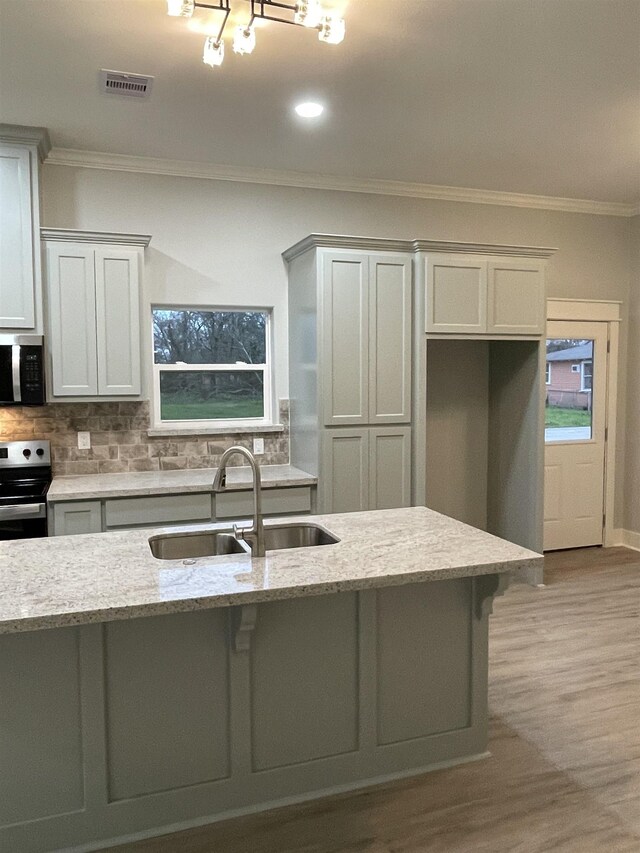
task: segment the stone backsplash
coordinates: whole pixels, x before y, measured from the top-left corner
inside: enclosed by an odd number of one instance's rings
[[[285,431],[277,433],[252,433],[200,436],[196,435],[155,437],[148,434],[150,423],[150,407],[147,401],[68,403],[53,403],[40,407],[9,407],[0,409],[0,441],[47,439],[51,441],[53,475],[109,473],[215,467],[224,451],[235,443],[251,448],[253,437],[264,437],[265,453],[259,459],[262,464],[285,464],[289,462],[289,400],[281,400],[279,406],[280,421]],[[86,450],[77,449],[77,431],[91,432],[91,448]],[[243,464],[239,456],[232,464]]]

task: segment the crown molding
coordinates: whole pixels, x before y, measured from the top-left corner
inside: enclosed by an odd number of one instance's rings
[[[40,229],[41,240],[47,240],[61,242],[112,244],[147,247],[151,240],[151,236],[131,233],[105,232],[44,227]]]
[[[565,212],[627,217],[635,215],[638,205],[514,193],[377,179],[361,179],[312,173],[253,168],[244,168],[195,162],[59,148],[53,148],[47,161],[48,165],[67,166],[203,179],[382,195],[538,209]]]
[[[540,259],[548,258],[556,252],[555,248],[467,242],[416,239],[407,240],[312,233],[282,253],[284,260],[288,262],[311,249],[327,247],[331,248],[365,250],[369,251],[416,252],[442,252],[458,254],[476,254],[496,256],[525,257]]]
[[[51,150],[51,142],[47,128],[43,127],[38,127],[15,125],[0,123],[0,142],[11,144],[36,145],[40,161],[45,161]]]

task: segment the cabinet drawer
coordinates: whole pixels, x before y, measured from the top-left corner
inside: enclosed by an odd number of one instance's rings
[[[310,487],[293,487],[284,489],[273,489],[262,491],[262,508],[264,514],[304,513],[310,511],[311,506]],[[249,491],[232,491],[217,494],[215,501],[215,519],[238,518],[250,517],[253,513],[253,493]]]
[[[105,502],[105,519],[107,528],[192,521],[206,521],[212,518],[211,493],[195,493],[184,495],[169,495],[145,497],[112,499]]]

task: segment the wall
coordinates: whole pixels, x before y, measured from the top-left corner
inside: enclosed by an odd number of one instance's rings
[[[640,548],[640,216],[636,216],[630,223],[631,265],[631,283],[629,303],[629,329],[627,407],[627,424],[626,428],[627,442],[625,461],[626,482],[625,487],[623,525],[626,530],[635,533],[635,545]]]
[[[149,423],[149,402],[121,402],[55,403],[40,407],[13,407],[1,409],[0,418],[0,441],[46,439],[51,442],[53,475],[68,475],[217,467],[222,452],[235,443],[251,448],[254,434],[229,435],[152,437],[147,434]],[[274,434],[261,434],[265,443],[265,452],[261,459],[265,464],[280,464],[289,462],[288,401],[280,401],[280,419],[285,431]],[[77,431],[90,431],[92,445],[90,449],[77,449]],[[241,457],[232,457],[230,464],[242,464]]]
[[[463,203],[237,183],[58,166],[45,164],[43,178],[43,224],[50,226],[150,233],[152,237],[146,272],[146,313],[151,303],[273,306],[275,342],[276,397],[288,398],[287,358],[286,271],[279,253],[312,231],[374,236],[493,242],[559,247],[549,264],[548,295],[559,297],[627,300],[630,276],[629,220],[622,218]],[[624,420],[620,417],[618,471],[623,472]],[[623,476],[618,477],[617,514],[621,518]],[[625,351],[625,327],[623,323],[621,375],[624,379]],[[621,413],[625,405],[624,382],[619,387]]]

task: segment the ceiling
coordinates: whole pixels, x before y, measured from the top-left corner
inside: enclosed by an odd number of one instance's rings
[[[201,62],[203,35],[216,13],[196,13],[193,20],[167,17],[165,0],[0,0],[0,122],[48,126],[55,147],[208,163],[241,168],[289,170],[357,179],[377,179],[632,204],[640,202],[640,0],[329,0],[324,4],[344,11],[348,34],[341,46],[321,45],[312,31],[271,23],[258,30],[258,44],[252,56],[234,56],[228,43],[224,66],[212,70]],[[99,93],[98,68],[155,75],[154,89],[148,101]],[[319,99],[327,106],[323,119],[305,123],[292,114],[293,103],[307,99]],[[247,19],[249,6],[246,0],[231,0],[238,19]]]

